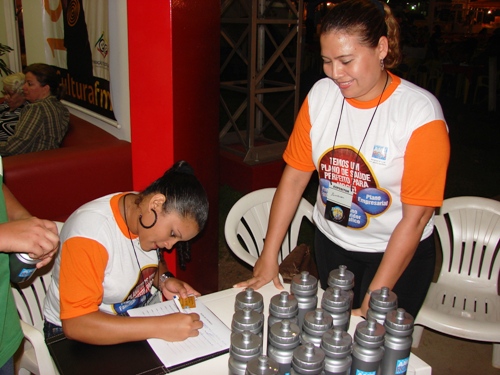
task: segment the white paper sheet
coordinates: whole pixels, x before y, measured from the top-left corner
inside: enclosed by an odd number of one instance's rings
[[[195,360],[216,353],[229,349],[231,331],[215,314],[204,305],[201,301],[196,300],[196,308],[191,309],[189,308],[185,309],[186,312],[194,312],[200,315],[200,319],[203,323],[203,327],[199,332],[199,336],[190,338],[181,342],[169,342],[159,339],[149,339],[147,340],[153,350],[158,357],[167,368]],[[130,316],[144,317],[149,316],[160,316],[178,312],[173,300],[164,302],[139,308],[128,310]]]

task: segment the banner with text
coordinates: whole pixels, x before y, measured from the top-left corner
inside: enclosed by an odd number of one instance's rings
[[[108,0],[95,1],[89,0],[43,0],[44,11],[42,17],[44,37],[46,41],[45,54],[47,63],[56,66],[61,74],[62,82],[66,87],[65,100],[111,119],[115,120],[110,92],[109,69],[109,59]]]

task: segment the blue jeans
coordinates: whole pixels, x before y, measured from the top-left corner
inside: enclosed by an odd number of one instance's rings
[[[0,375],[14,375],[14,361],[12,356],[1,368],[0,366]]]
[[[43,329],[45,337],[46,340],[54,336],[61,334],[63,334],[63,330],[62,327],[56,325],[49,322],[45,320],[44,323],[44,329]]]

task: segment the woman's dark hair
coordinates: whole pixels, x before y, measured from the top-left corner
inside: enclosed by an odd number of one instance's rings
[[[380,37],[385,36],[388,40],[388,53],[384,60],[385,67],[390,68],[395,68],[400,62],[402,58],[400,47],[399,32],[399,24],[393,15],[389,6],[377,0],[347,0],[339,3],[326,14],[322,21],[321,28],[321,34],[328,33],[333,31],[340,32],[344,32],[350,35],[356,34],[359,35],[360,43],[369,47],[374,48],[378,45]]]
[[[209,202],[205,190],[194,174],[193,168],[185,161],[178,161],[161,177],[155,181],[140,194],[140,201],[145,195],[160,193],[167,197],[166,201],[162,207],[165,212],[176,212],[184,218],[191,218],[195,220],[198,226],[200,232],[205,225],[208,217]],[[189,242],[180,242],[176,244],[178,259],[181,269],[185,269],[185,263],[190,260],[190,249]]]
[[[43,86],[49,85],[51,94],[59,99],[61,99],[64,93],[64,86],[60,82],[60,77],[55,68],[47,64],[41,63],[35,63],[28,66],[24,69],[24,74],[29,72],[33,74],[36,78],[39,83]]]

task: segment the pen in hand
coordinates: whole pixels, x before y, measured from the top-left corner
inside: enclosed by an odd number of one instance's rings
[[[176,295],[174,295],[173,298],[174,302],[180,313],[187,313],[184,309],[181,304],[178,296]]]

